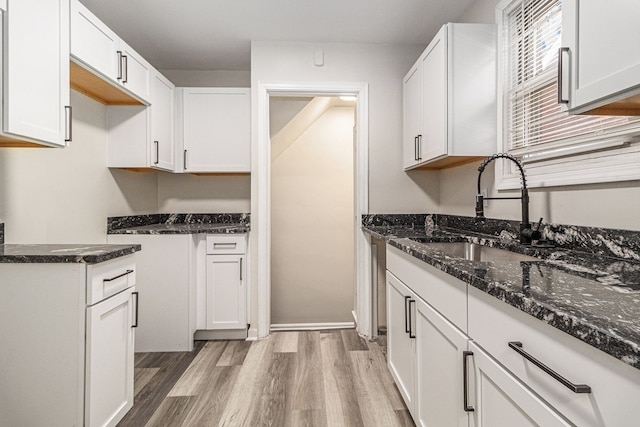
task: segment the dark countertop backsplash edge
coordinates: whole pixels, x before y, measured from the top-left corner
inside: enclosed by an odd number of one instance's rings
[[[184,213],[168,214],[164,213],[162,214],[153,214],[107,217],[107,233],[122,229],[136,227],[161,224],[231,224],[250,225],[250,214],[246,213]]]

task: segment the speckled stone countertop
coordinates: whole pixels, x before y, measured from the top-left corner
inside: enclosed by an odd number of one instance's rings
[[[250,229],[250,214],[154,214],[152,215],[144,215],[113,217],[108,218],[108,234],[198,234],[202,233],[211,234],[228,234],[247,233]]]
[[[555,247],[524,247],[517,242],[518,221],[489,220],[477,225],[473,218],[442,215],[426,215],[404,221],[397,214],[397,221],[389,220],[390,215],[371,215],[363,217],[363,229],[375,237],[383,239],[393,246],[597,348],[640,370],[640,261],[640,233],[632,231],[545,224],[541,228],[545,245],[553,242]],[[474,261],[448,256],[443,252],[428,246],[428,242],[467,241],[539,257],[541,261],[502,261],[496,262]]]
[[[4,242],[4,224],[2,223],[0,223],[0,244],[3,244]]]
[[[141,250],[141,245],[110,245],[86,244],[82,245],[62,244],[4,244],[0,246],[0,263],[84,263],[91,264],[98,263],[134,253]]]

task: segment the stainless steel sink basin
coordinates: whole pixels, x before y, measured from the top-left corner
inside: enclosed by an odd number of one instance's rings
[[[465,242],[422,242],[425,246],[442,252],[448,256],[473,261],[497,262],[504,261],[541,261],[541,259],[503,249]]]

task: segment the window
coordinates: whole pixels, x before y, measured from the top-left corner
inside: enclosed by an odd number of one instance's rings
[[[497,6],[497,20],[499,27],[499,78],[502,82],[499,97],[499,114],[502,122],[500,149],[522,158],[527,168],[528,182],[532,187],[640,179],[640,170],[625,175],[616,167],[635,159],[636,169],[640,156],[640,148],[634,136],[640,134],[640,117],[602,116],[576,116],[567,114],[557,102],[558,52],[562,42],[562,0],[505,0]],[[503,164],[498,173],[498,187],[504,189],[519,187],[519,180],[509,164]]]

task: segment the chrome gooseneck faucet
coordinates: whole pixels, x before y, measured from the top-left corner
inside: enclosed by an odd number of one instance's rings
[[[520,225],[520,243],[530,245],[533,240],[539,240],[542,234],[537,230],[533,230],[529,221],[529,199],[524,168],[520,161],[512,155],[505,153],[499,153],[485,159],[478,168],[479,173],[477,183],[476,210],[476,218],[479,220],[484,220],[484,200],[496,200],[517,199],[521,200],[522,217]],[[487,165],[498,158],[504,158],[513,161],[517,166],[520,172],[522,184],[521,193],[521,197],[483,197],[481,194],[481,177]]]

